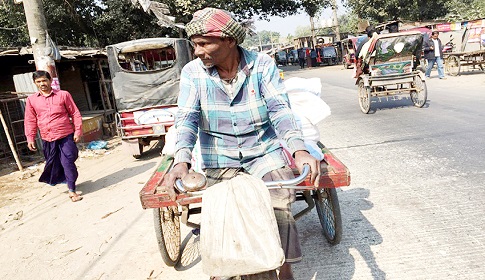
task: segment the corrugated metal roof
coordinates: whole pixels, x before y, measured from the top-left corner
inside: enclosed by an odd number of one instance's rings
[[[91,57],[100,55],[103,56],[107,56],[106,50],[101,48],[86,48],[64,47],[60,47],[59,50],[61,57],[69,59],[74,59],[77,57]],[[5,56],[28,55],[32,55],[32,47],[4,48],[0,47],[0,56]]]

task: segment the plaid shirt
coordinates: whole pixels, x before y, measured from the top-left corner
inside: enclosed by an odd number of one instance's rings
[[[240,48],[241,60],[236,82],[234,86],[234,97],[232,98],[227,94],[217,71],[214,67],[206,68],[199,58],[187,64],[182,70],[180,84],[180,94],[178,100],[179,109],[176,117],[177,139],[176,143],[175,164],[181,162],[190,163],[192,150],[199,134],[200,145],[203,169],[210,168],[242,167],[254,176],[261,177],[268,172],[289,165],[283,153],[278,136],[285,140],[292,154],[298,150],[306,150],[301,132],[298,128],[290,108],[287,94],[279,75],[279,71],[274,62],[269,56],[248,51]]]

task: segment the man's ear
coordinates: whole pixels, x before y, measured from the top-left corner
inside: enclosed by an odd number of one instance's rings
[[[228,40],[229,45],[232,47],[232,46],[236,46],[237,44],[237,43],[236,39],[231,37],[228,37],[223,39]]]

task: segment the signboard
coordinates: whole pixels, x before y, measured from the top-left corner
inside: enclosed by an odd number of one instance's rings
[[[485,27],[485,20],[481,19],[479,20],[469,21],[466,25],[466,26],[468,29],[477,28]]]
[[[457,31],[461,30],[461,22],[456,22],[452,23],[445,23],[436,25],[436,26],[435,30],[441,32],[453,31]]]
[[[469,32],[468,43],[479,43],[481,40],[483,34],[485,34],[485,26],[484,28],[480,27],[476,28],[473,28],[469,29]]]

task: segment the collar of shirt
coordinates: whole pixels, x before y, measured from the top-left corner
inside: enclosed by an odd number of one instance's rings
[[[238,80],[234,88],[235,97],[229,99],[223,95],[225,89],[215,67],[205,68],[201,61],[196,60],[185,66],[181,79],[181,89],[179,97],[179,110],[176,123],[177,135],[175,162],[190,162],[190,151],[193,147],[195,142],[194,135],[199,134],[201,154],[203,159],[202,168],[243,167],[251,174],[261,177],[267,172],[285,166],[287,162],[281,153],[281,146],[275,130],[283,132],[292,153],[297,150],[305,150],[301,133],[294,120],[291,110],[288,105],[288,99],[277,68],[272,59],[267,56],[242,49],[241,54],[241,69],[238,74]],[[267,86],[258,86],[263,81]],[[276,115],[269,112],[280,112]],[[198,124],[197,128],[192,124]]]
[[[37,92],[37,96],[42,96],[49,97],[49,96],[57,94],[58,90],[56,90],[52,89],[49,95],[46,96],[40,91]]]

